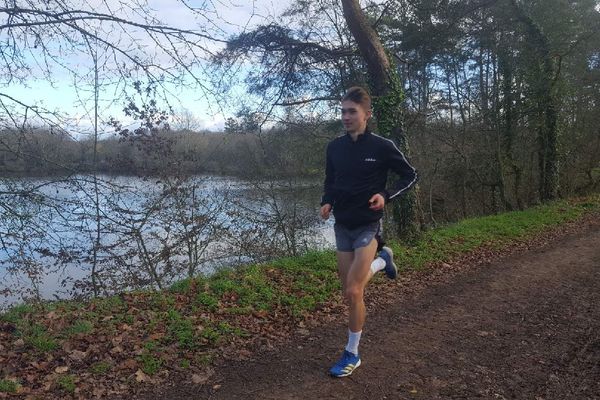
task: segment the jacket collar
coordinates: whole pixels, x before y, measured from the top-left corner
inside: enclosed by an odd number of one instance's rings
[[[357,143],[365,141],[371,134],[371,133],[368,127],[365,130],[363,134],[358,135],[356,142]],[[352,137],[349,132],[346,131],[346,136],[348,140],[352,142]]]

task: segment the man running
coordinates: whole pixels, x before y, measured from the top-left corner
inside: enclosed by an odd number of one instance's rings
[[[384,269],[389,278],[394,279],[397,274],[392,251],[381,242],[381,220],[384,206],[391,200],[406,192],[417,180],[416,172],[393,142],[369,131],[366,124],[372,115],[370,95],[362,87],[351,87],[342,98],[342,120],[346,133],[328,143],[326,158],[326,175],[320,212],[322,219],[328,219],[332,210],[335,217],[335,230],[338,270],[344,296],[349,303],[348,343],[340,359],[330,370],[331,376],[342,377],[350,375],[361,363],[358,347],[366,315],[363,296],[366,285],[375,273]],[[394,171],[400,178],[393,190],[386,191],[388,169]],[[373,261],[379,249],[379,257]]]

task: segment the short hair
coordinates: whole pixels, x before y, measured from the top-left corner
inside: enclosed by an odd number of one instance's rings
[[[355,86],[348,89],[345,94],[342,98],[342,102],[349,100],[361,105],[367,110],[371,110],[371,98],[367,91],[363,87]]]

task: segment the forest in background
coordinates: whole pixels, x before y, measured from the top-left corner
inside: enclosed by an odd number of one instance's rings
[[[65,129],[66,116],[0,91],[0,197],[0,236],[5,266],[38,282],[50,268],[57,270],[83,257],[90,266],[90,279],[81,283],[83,293],[106,294],[124,287],[160,287],[182,276],[200,273],[216,255],[205,250],[224,241],[236,246],[238,259],[260,261],[269,256],[296,255],[308,251],[317,213],[302,204],[294,192],[306,177],[323,178],[325,143],[340,133],[339,100],[349,86],[364,85],[374,96],[373,129],[396,142],[419,172],[418,187],[389,206],[386,221],[392,235],[416,236],[430,227],[471,216],[521,209],[558,198],[599,191],[600,179],[600,6],[596,0],[569,1],[563,0],[392,0],[381,2],[295,0],[282,14],[270,16],[234,35],[208,30],[204,24],[198,32],[159,24],[155,11],[142,4],[124,6],[121,15],[80,10],[68,1],[41,11],[34,1],[25,9],[8,4],[0,13],[5,18],[0,88],[16,82],[27,83],[28,71],[41,68],[40,79],[48,79],[63,66],[87,100],[85,111],[94,122],[93,133],[76,134]],[[197,88],[208,101],[238,109],[226,120],[224,132],[201,132],[186,115],[175,115],[166,97],[169,88],[187,83]],[[225,187],[217,204],[194,174],[232,175],[244,178],[254,186],[255,207],[247,209],[242,193]],[[118,199],[142,194],[103,178],[103,174],[127,174],[159,177],[155,194],[141,199],[139,208],[121,204]],[[130,43],[111,33],[135,31],[156,43],[155,56],[137,40]],[[102,115],[100,97],[110,94],[124,115]],[[64,192],[85,193],[69,203],[44,191],[58,182]],[[75,67],[59,49],[70,49],[75,64],[84,56],[92,61],[88,68]],[[60,236],[68,229],[82,239],[71,249]],[[217,212],[227,214],[229,205],[243,207],[219,221],[212,218]],[[189,9],[200,19],[210,20],[212,13],[204,9]],[[32,66],[32,54],[45,61]],[[24,176],[42,176],[39,180],[18,179]],[[232,252],[224,247],[219,257]]]
[[[393,55],[404,93],[402,137],[394,139],[408,146],[405,150],[420,172],[420,200],[426,220],[454,220],[461,217],[523,208],[549,198],[596,191],[600,182],[600,45],[600,16],[597,1],[481,1],[399,0],[368,4],[364,10],[388,52]],[[345,88],[355,84],[369,85],[365,63],[353,48],[354,41],[343,17],[341,2],[330,0],[316,4],[304,1],[295,1],[277,22],[265,24],[230,39],[225,49],[211,58],[215,70],[221,72],[221,96],[228,95],[223,80],[244,80],[255,107],[247,100],[240,103],[238,113],[227,120],[225,133],[196,132],[189,122],[170,127],[157,107],[137,113],[143,128],[122,136],[119,127],[104,127],[103,134],[113,138],[99,141],[94,157],[94,139],[77,140],[61,129],[4,129],[0,135],[0,174],[5,176],[86,173],[135,174],[221,174],[256,178],[274,175],[319,176],[323,175],[324,145],[342,131],[335,119],[338,101]],[[248,71],[234,68],[243,62],[255,65]],[[278,115],[275,106],[286,110]]]

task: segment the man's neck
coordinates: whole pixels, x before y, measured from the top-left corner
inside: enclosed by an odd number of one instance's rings
[[[364,134],[366,131],[366,127],[365,127],[360,130],[354,131],[355,132],[348,131],[349,135],[350,135],[352,140],[355,141],[357,141],[359,136],[360,135]]]

